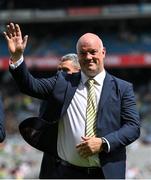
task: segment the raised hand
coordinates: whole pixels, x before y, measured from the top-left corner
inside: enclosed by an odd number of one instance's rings
[[[7,30],[8,31],[4,32],[4,35],[7,41],[8,47],[8,49],[10,53],[12,61],[15,62],[19,60],[23,54],[24,50],[25,50],[28,38],[27,34],[23,39],[22,37],[22,33],[18,24],[10,23],[11,24],[7,25]]]

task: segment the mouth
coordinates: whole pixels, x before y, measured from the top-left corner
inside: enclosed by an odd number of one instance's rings
[[[91,66],[95,64],[94,62],[90,62],[86,63],[87,66]]]

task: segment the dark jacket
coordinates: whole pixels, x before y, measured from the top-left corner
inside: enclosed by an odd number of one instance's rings
[[[97,124],[97,136],[106,138],[110,144],[110,153],[102,152],[99,155],[100,161],[105,178],[114,179],[124,179],[125,177],[126,146],[134,141],[139,137],[140,133],[140,121],[138,112],[136,106],[134,94],[132,84],[117,78],[107,73],[104,82],[99,105],[98,109]],[[58,124],[59,119],[67,112],[67,109],[72,99],[80,81],[80,73],[69,75],[65,73],[59,72],[54,76],[50,78],[46,79],[35,79],[28,71],[26,67],[24,61],[18,68],[14,70],[10,70],[19,87],[22,92],[34,97],[46,100],[48,101],[41,112],[41,116],[45,120],[53,124]],[[51,144],[52,148],[51,152],[49,154],[53,156],[57,154],[56,150],[57,144],[57,133],[58,129],[57,126],[50,133],[54,134],[53,139],[54,144]],[[42,140],[51,142],[52,137],[49,137]],[[47,159],[43,165],[47,166]]]

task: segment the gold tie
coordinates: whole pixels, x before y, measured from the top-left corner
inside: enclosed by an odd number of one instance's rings
[[[96,99],[94,85],[94,81],[96,80],[92,79],[89,79],[87,82],[88,92],[87,101],[86,116],[86,136],[91,137],[96,135],[96,117],[97,111],[96,113],[97,109],[96,104]]]

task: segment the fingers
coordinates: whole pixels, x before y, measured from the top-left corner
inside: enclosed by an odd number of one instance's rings
[[[10,25],[5,26],[7,27],[7,32],[6,32],[8,37],[9,37],[11,40],[12,36],[10,29]]]
[[[28,39],[28,35],[26,35],[23,39],[23,47],[25,48],[27,44]]]
[[[78,152],[82,157],[87,158],[88,156],[92,156],[94,154],[99,152],[100,148],[100,138],[96,138],[95,136],[93,137],[86,137],[82,136],[81,139],[82,137],[82,142],[78,144],[77,145],[76,147]]]
[[[6,26],[6,32],[3,33],[7,41],[8,41],[12,38],[15,33],[14,34],[12,30],[14,27],[13,23],[10,23],[10,24]]]
[[[7,30],[6,32],[3,32],[4,36],[5,37],[7,41],[11,39],[12,37],[12,35],[10,31],[10,26],[8,25],[6,26]]]
[[[82,136],[81,135],[81,139],[84,141],[86,141],[90,139],[92,137]]]
[[[86,142],[83,142],[81,143],[76,146],[77,150],[81,157],[82,156],[84,158],[88,157],[89,155],[90,157],[90,151],[88,147]]]
[[[11,23],[5,27],[7,27],[7,36],[8,34],[9,38],[17,36],[16,35],[16,34],[15,30],[16,32],[15,27],[13,23]]]
[[[84,148],[87,144],[86,142],[81,142],[81,143],[76,145],[76,148],[79,149],[79,150]]]
[[[9,41],[10,38],[6,32],[3,32],[4,36],[7,41]]]
[[[77,144],[76,147],[77,148],[79,148],[87,144],[87,141],[92,137],[88,137],[84,136],[86,137],[82,136],[81,137],[82,140],[81,143]]]
[[[16,35],[18,36],[22,36],[22,34],[20,28],[18,24],[15,24]]]
[[[85,144],[86,143],[82,143],[76,146],[77,150],[81,157],[82,156],[84,158],[88,158],[86,157],[93,155],[91,151]]]
[[[13,37],[22,37],[22,34],[20,28],[18,24],[11,23],[6,26],[7,30],[8,31],[4,32],[4,35],[7,40],[11,39]]]
[[[8,25],[8,26],[9,31],[14,38],[16,35],[16,29],[14,23],[10,23],[10,25]]]

